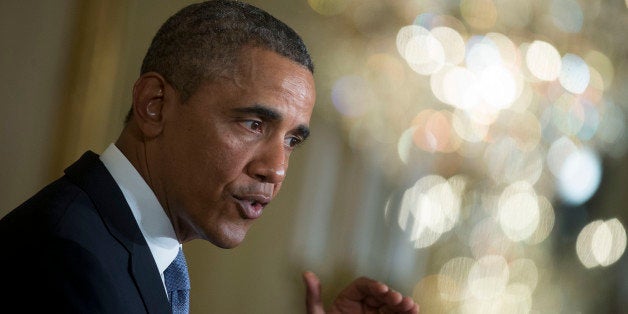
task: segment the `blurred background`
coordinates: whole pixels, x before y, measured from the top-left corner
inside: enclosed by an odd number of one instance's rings
[[[282,192],[238,249],[223,250],[198,240],[185,245],[192,281],[192,313],[304,313],[301,272],[309,269],[320,275],[327,303],[356,276],[366,275],[385,282],[419,302],[423,313],[628,313],[628,260],[625,255],[628,214],[628,133],[627,129],[628,97],[628,0],[272,0],[246,1],[263,8],[296,29],[308,45],[316,65],[317,103],[312,120],[313,137],[293,155],[290,171]],[[191,1],[108,0],[4,1],[0,1],[0,120],[0,217],[55,178],[87,149],[100,153],[117,138],[130,103],[131,89],[151,38],[164,20]]]

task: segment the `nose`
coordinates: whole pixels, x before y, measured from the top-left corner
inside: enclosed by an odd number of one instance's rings
[[[248,175],[262,182],[275,184],[277,183],[281,183],[285,178],[288,165],[288,156],[282,143],[281,145],[265,145],[259,148],[252,160],[247,167]]]

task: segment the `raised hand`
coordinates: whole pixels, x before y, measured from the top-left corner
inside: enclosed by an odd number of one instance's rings
[[[364,313],[401,313],[414,314],[418,313],[418,306],[410,297],[404,296],[400,293],[390,289],[387,285],[369,278],[361,277],[355,280],[340,293],[336,298],[330,308],[326,311],[321,299],[321,285],[317,276],[311,272],[303,272],[303,279],[306,286],[306,306],[308,314],[343,313],[359,314]]]

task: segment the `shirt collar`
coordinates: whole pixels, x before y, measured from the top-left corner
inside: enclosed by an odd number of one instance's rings
[[[181,246],[178,241],[171,222],[156,197],[154,193],[135,168],[119,149],[112,143],[99,157],[120,188],[147,243],[163,280],[163,272],[176,257]]]

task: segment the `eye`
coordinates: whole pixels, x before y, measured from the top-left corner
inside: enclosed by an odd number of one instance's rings
[[[304,140],[299,137],[294,136],[290,136],[285,139],[285,145],[288,147],[293,148],[297,146],[303,142],[303,141]]]
[[[244,126],[249,129],[257,133],[262,133],[263,129],[263,125],[261,121],[255,120],[248,120],[243,122]]]

